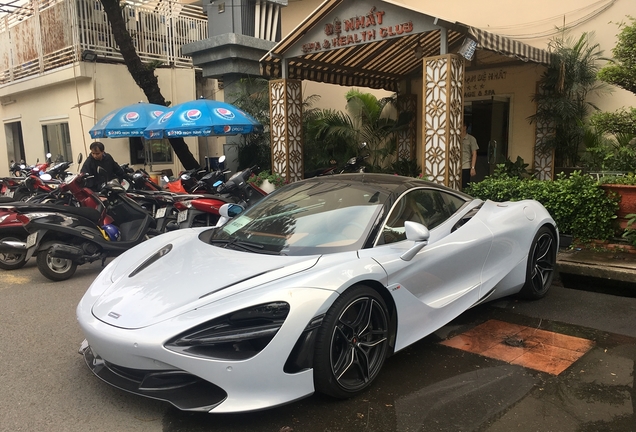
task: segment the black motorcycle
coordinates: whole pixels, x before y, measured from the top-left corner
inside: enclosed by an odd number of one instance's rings
[[[156,221],[148,212],[127,196],[124,188],[116,181],[111,181],[105,185],[101,193],[106,199],[103,212],[89,208],[75,208],[60,206],[58,210],[39,213],[25,213],[20,216],[24,219],[25,229],[30,233],[25,244],[14,245],[18,248],[27,250],[27,259],[35,253],[39,271],[46,277],[54,281],[68,280],[75,273],[77,266],[99,260],[104,264],[106,258],[116,256],[154,235],[160,234],[156,229]]]

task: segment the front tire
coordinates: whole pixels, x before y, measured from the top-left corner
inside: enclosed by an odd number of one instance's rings
[[[526,280],[525,284],[520,291],[519,295],[524,298],[533,300],[543,298],[547,293],[553,280],[556,263],[556,256],[557,252],[556,247],[557,243],[553,231],[544,225],[539,230],[533,240],[528,257]]]
[[[50,257],[51,246],[38,251],[36,260],[38,268],[42,275],[53,281],[62,281],[71,278],[74,274],[78,264],[69,259]]]
[[[26,264],[26,251],[14,253],[12,252],[0,252],[0,268],[6,270],[13,270],[21,268]],[[11,237],[7,237],[2,240],[13,241],[24,241],[17,238]]]
[[[388,309],[383,299],[375,290],[363,285],[358,285],[350,288],[337,299],[326,314],[317,335],[314,362],[314,384],[318,392],[337,398],[345,398],[353,396],[367,389],[377,376],[388,354],[390,333]]]

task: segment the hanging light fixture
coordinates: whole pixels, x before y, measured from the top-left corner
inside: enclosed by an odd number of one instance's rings
[[[459,54],[468,60],[472,60],[474,54],[477,46],[477,41],[467,37],[464,40],[461,46],[458,51],[458,55]]]

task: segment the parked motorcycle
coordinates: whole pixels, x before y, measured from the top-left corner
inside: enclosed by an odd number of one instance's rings
[[[220,178],[211,185],[206,186],[206,190],[213,193],[193,199],[175,202],[174,206],[178,211],[176,223],[170,222],[166,227],[167,231],[179,228],[188,228],[200,226],[215,226],[221,216],[219,210],[225,203],[235,203],[247,208],[254,204],[267,195],[263,190],[246,182],[257,167],[252,167],[236,173],[225,182]]]
[[[11,160],[9,169],[11,176],[16,177],[22,177],[25,175],[25,171],[27,167],[27,166],[24,160],[22,160],[18,163],[13,160]]]
[[[61,162],[48,169],[46,172],[42,172],[38,175],[38,171],[33,170],[15,190],[13,196],[14,200],[19,201],[30,201],[34,196],[44,194],[49,194],[54,190],[71,174],[67,171],[73,162]]]
[[[39,271],[46,277],[54,281],[66,280],[73,276],[78,265],[101,260],[103,265],[107,257],[116,256],[145,240],[150,236],[160,234],[155,230],[156,222],[147,212],[131,199],[126,196],[126,191],[117,180],[107,183],[101,193],[106,197],[106,204],[101,212],[94,209],[59,207],[55,211],[51,210],[38,213],[30,212],[21,212],[17,217],[24,225],[29,234],[25,243],[0,241],[0,249],[12,247],[18,250],[26,251],[26,260],[35,253]]]
[[[24,225],[24,221],[17,217],[22,213],[38,213],[64,211],[69,212],[74,212],[73,208],[88,208],[89,210],[78,210],[78,214],[84,217],[94,217],[95,213],[101,216],[105,207],[99,195],[90,189],[85,187],[85,175],[79,174],[49,193],[38,195],[38,201],[32,200],[28,202],[12,202],[0,206],[0,269],[11,270],[20,268],[29,260],[25,248],[20,246],[26,243],[28,233]],[[102,224],[112,223],[112,218],[105,213],[103,220],[97,219]],[[82,158],[81,154],[78,161],[80,165]]]
[[[128,183],[130,185],[129,190],[144,191],[160,191],[164,189],[152,180],[148,172],[143,169],[139,169],[135,170],[134,168],[130,167],[128,163],[120,165],[125,174],[125,179]]]
[[[207,174],[207,170],[203,168],[196,168],[198,169],[193,169],[182,172],[177,179],[173,180],[166,180],[166,189],[171,192],[178,193],[192,193],[194,188],[197,186],[199,179],[200,179]]]

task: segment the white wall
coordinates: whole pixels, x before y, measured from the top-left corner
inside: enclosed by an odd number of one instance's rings
[[[42,131],[42,124],[68,122],[74,162],[79,153],[88,154],[91,140],[88,131],[97,121],[111,110],[130,104],[147,100],[128,72],[127,68],[122,64],[81,63],[75,67],[69,67],[47,75],[0,88],[0,117],[4,124],[16,121],[21,121],[27,163],[35,163],[36,159],[44,160],[44,145]],[[186,69],[167,68],[155,70],[161,91],[167,101],[171,101],[173,105],[196,98],[194,70]],[[130,162],[128,139],[103,139],[107,152],[111,154],[118,163]],[[6,135],[0,132],[0,176],[8,175],[8,161],[6,147]],[[174,157],[176,163],[169,165],[155,165],[152,170],[170,168],[177,173],[182,167]],[[193,137],[186,140],[195,158],[199,158],[198,147]]]

